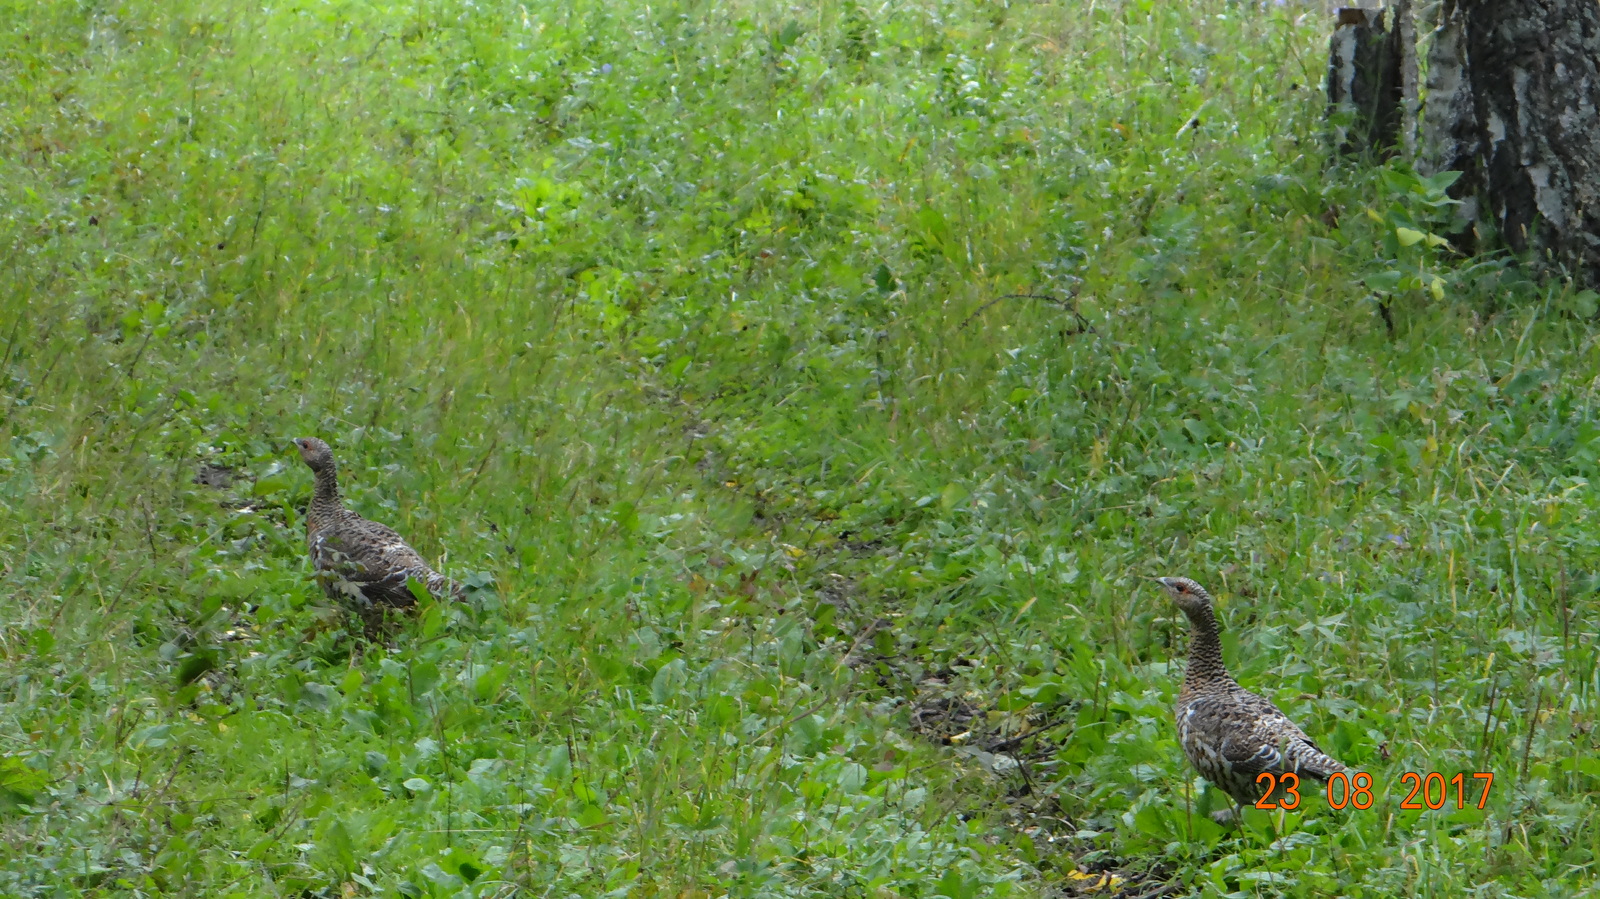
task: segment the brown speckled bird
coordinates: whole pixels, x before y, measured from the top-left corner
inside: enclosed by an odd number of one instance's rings
[[[306,515],[308,545],[318,581],[330,598],[353,601],[359,609],[375,606],[406,607],[416,603],[408,584],[410,578],[418,579],[434,597],[462,599],[461,587],[433,569],[392,528],[367,520],[344,506],[338,489],[336,465],[329,445],[318,438],[298,438],[294,442],[303,460],[315,475],[315,490]]]
[[[1263,771],[1278,775],[1291,771],[1302,777],[1325,782],[1332,774],[1347,771],[1345,766],[1319,749],[1311,739],[1268,699],[1243,689],[1225,670],[1212,597],[1197,583],[1185,577],[1156,578],[1190,621],[1191,641],[1187,671],[1174,709],[1180,742],[1190,763],[1203,777],[1230,795],[1241,806],[1253,805],[1265,795],[1268,783],[1255,780]],[[1287,798],[1280,788],[1273,799]]]

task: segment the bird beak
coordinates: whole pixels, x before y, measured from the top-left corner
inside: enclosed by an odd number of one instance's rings
[[[1164,587],[1170,588],[1172,586],[1170,582],[1171,579],[1167,577],[1152,577],[1151,579],[1155,581]]]

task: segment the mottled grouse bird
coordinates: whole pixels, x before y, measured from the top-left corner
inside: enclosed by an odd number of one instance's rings
[[[1265,795],[1270,783],[1256,779],[1264,771],[1280,776],[1287,771],[1322,782],[1347,768],[1321,750],[1269,700],[1243,689],[1225,670],[1211,596],[1195,581],[1180,576],[1156,579],[1190,620],[1191,644],[1186,674],[1174,709],[1180,742],[1189,761],[1202,776],[1229,794],[1240,806],[1253,805]],[[1287,798],[1284,790],[1275,790],[1274,801]]]
[[[416,603],[408,584],[410,578],[418,579],[434,597],[462,599],[461,586],[434,570],[392,529],[364,518],[344,507],[338,488],[336,466],[330,446],[318,438],[301,438],[294,440],[303,460],[315,475],[315,489],[306,517],[308,545],[317,577],[329,598],[351,600],[363,610],[372,606],[405,607]]]

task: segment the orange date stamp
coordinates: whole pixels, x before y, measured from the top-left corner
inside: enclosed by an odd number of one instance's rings
[[[1477,795],[1476,808],[1485,809],[1494,778],[1493,772],[1460,772],[1449,778],[1438,772],[1404,772],[1400,778],[1401,788],[1410,783],[1410,791],[1400,804],[1400,809],[1435,810],[1445,808],[1453,788],[1456,808],[1465,809],[1471,800],[1477,781],[1482,781],[1482,792]],[[1334,773],[1325,784],[1327,802],[1333,809],[1343,809],[1350,805],[1359,810],[1370,808],[1373,803],[1373,779],[1366,771],[1349,774],[1342,772]],[[1266,792],[1255,804],[1256,808],[1269,810],[1297,808],[1300,802],[1298,774],[1290,772],[1279,775],[1265,771],[1256,777],[1256,783],[1266,783]]]

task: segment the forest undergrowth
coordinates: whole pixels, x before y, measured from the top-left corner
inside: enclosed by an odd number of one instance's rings
[[[0,895],[852,897],[1133,896],[1573,896],[1589,888],[1600,842],[1596,620],[1600,570],[1595,293],[1528,282],[1511,260],[1450,253],[1448,180],[1328,158],[1321,90],[1327,25],[1317,6],[1241,3],[679,2],[12,1],[0,4]],[[1149,576],[1188,574],[1218,594],[1230,668],[1373,783],[1370,808],[1333,808],[1317,787],[1294,812],[1249,811],[1237,832],[1208,818],[1227,803],[1184,762],[1171,720],[1187,629]],[[398,530],[469,588],[466,604],[430,604],[372,642],[311,580],[302,521],[312,482],[288,441],[315,434],[334,445],[351,507]],[[1409,809],[1407,773],[1466,774],[1467,795]]]

